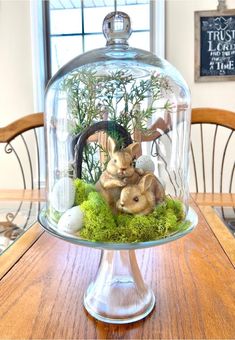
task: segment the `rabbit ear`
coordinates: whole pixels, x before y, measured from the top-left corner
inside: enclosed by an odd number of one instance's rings
[[[139,186],[142,194],[143,193],[145,192],[151,187],[153,179],[153,175],[149,174],[148,174],[144,176],[140,179]]]
[[[115,141],[110,137],[108,137],[108,152],[111,157],[115,151],[116,145]]]
[[[138,153],[140,148],[140,143],[136,142],[134,143],[133,143],[127,146],[124,150],[131,154],[131,155],[134,159],[134,155],[135,157]]]

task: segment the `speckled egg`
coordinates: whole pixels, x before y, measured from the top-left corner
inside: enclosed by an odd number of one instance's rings
[[[155,168],[154,162],[152,160],[150,156],[146,155],[143,155],[139,157],[136,161],[136,168],[139,168],[144,170],[145,171],[149,171],[154,172]]]
[[[59,230],[72,234],[75,233],[83,227],[84,219],[84,215],[80,208],[80,206],[74,206],[66,211],[61,217],[57,225]]]
[[[74,205],[75,197],[75,187],[72,179],[68,177],[63,177],[56,182],[54,186],[51,194],[50,199],[52,206],[55,210],[59,212],[63,212],[70,208]]]

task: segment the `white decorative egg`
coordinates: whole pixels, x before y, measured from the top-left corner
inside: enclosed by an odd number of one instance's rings
[[[75,197],[75,187],[72,179],[68,177],[65,177],[61,178],[56,182],[54,186],[51,194],[50,199],[52,206],[55,210],[59,212],[63,212],[70,208],[74,205]]]
[[[136,168],[139,168],[144,170],[145,171],[149,171],[154,172],[155,168],[154,162],[152,160],[150,156],[146,155],[143,155],[139,157],[136,161]]]
[[[57,225],[59,230],[69,233],[75,233],[83,227],[84,214],[83,213],[80,208],[80,206],[75,206],[70,209],[67,210],[61,217]]]

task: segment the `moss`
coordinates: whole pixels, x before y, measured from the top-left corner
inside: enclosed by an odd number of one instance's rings
[[[100,194],[96,190],[94,186],[85,182],[80,179],[74,179],[75,191],[75,205],[80,205],[81,209],[84,213],[84,226],[80,232],[80,236],[89,241],[100,242],[129,243],[151,241],[166,237],[175,232],[184,230],[189,227],[190,222],[185,220],[185,215],[183,205],[180,201],[167,197],[164,202],[156,206],[152,213],[147,215],[131,215],[125,214],[113,215],[109,206]],[[57,223],[62,214],[55,210],[51,206],[49,213],[51,219]]]
[[[176,231],[181,231],[188,228],[189,222],[183,220],[185,216],[182,203],[179,201],[167,198],[162,204],[157,205],[153,212],[147,215],[137,215],[135,216],[123,214],[116,216],[117,224],[120,229],[120,242],[141,242],[155,240],[163,238]]]
[[[124,216],[121,215],[117,216],[117,222],[120,234],[119,235],[119,242],[142,242],[156,239],[156,232],[154,227],[155,223],[155,220],[153,216],[133,216],[132,215],[128,222],[126,219],[126,223],[123,223],[123,217]]]
[[[80,179],[76,179],[74,180],[75,190],[75,205],[80,205],[83,201],[87,200],[89,193],[92,192],[96,191],[96,190],[94,186],[95,185],[89,184],[85,182]]]
[[[151,241],[166,237],[175,232],[184,230],[189,227],[190,222],[185,220],[185,215],[183,205],[180,201],[167,197],[164,202],[156,206],[153,212],[147,215],[135,215],[123,214],[113,215],[109,206],[103,198],[100,193],[98,193],[93,185],[87,183],[80,179],[74,179],[75,191],[75,205],[80,205],[81,209],[84,213],[84,226],[80,232],[80,236],[87,240],[97,242],[131,243]],[[62,214],[50,207],[49,215],[53,221],[58,222]]]
[[[107,242],[111,240],[116,231],[116,226],[115,222],[114,217],[108,205],[104,200],[101,195],[97,192],[92,192],[88,195],[88,199],[81,204],[81,209],[84,213],[84,226],[79,234],[84,238],[93,241]]]
[[[84,226],[80,233],[82,237],[90,241],[109,242],[131,243],[136,242],[142,242],[156,240],[167,236],[176,231],[181,231],[187,229],[191,223],[184,220],[185,216],[182,202],[168,198],[161,204],[157,205],[153,212],[147,215],[136,215],[136,216],[125,214],[113,215],[107,203],[105,202],[100,194],[96,192],[93,192],[88,195],[88,199],[82,203],[81,208],[85,215]]]

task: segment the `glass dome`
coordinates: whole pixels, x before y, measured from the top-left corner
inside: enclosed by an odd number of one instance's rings
[[[46,92],[46,113],[45,117],[47,156],[47,205],[40,213],[39,221],[46,230],[56,236],[73,243],[103,249],[101,259],[95,280],[89,286],[84,296],[84,305],[87,311],[98,320],[110,323],[123,324],[139,320],[147,316],[155,306],[155,295],[142,278],[135,256],[135,249],[154,246],[175,240],[190,232],[197,223],[197,216],[188,203],[188,167],[190,120],[190,96],[188,87],[178,71],[166,61],[144,50],[129,47],[128,41],[131,31],[129,16],[122,12],[113,12],[106,16],[103,25],[103,31],[107,41],[106,47],[90,51],[77,57],[60,69],[50,82]]]
[[[72,242],[93,246],[119,249],[137,247],[143,247],[169,241],[185,234],[193,228],[188,203],[188,167],[190,124],[191,114],[189,89],[179,72],[165,60],[158,57],[150,52],[130,47],[128,41],[131,31],[130,19],[124,12],[112,12],[105,17],[103,24],[103,32],[107,40],[106,47],[90,51],[77,57],[60,69],[50,81],[46,93],[46,114],[45,118],[47,150],[47,205],[42,218],[44,223],[52,232]]]

